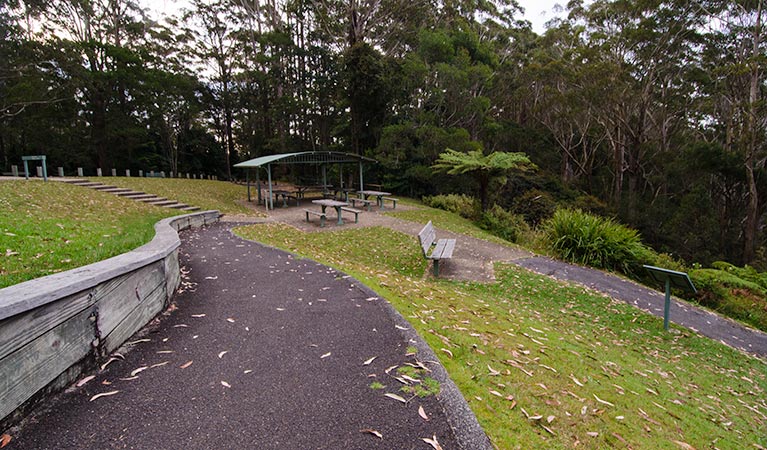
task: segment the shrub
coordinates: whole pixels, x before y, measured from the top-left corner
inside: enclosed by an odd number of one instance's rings
[[[479,216],[478,212],[479,206],[477,201],[471,197],[466,195],[449,194],[445,195],[427,196],[422,198],[422,201],[428,206],[448,211],[459,215],[468,219],[474,219]]]
[[[522,215],[529,224],[533,226],[537,226],[544,221],[550,218],[556,210],[556,203],[550,194],[539,190],[534,189],[526,192],[514,200],[512,211],[516,214]]]
[[[636,275],[642,263],[649,262],[653,252],[642,244],[639,233],[612,220],[589,214],[579,210],[563,210],[557,211],[544,227],[544,235],[549,248],[558,256],[565,260],[592,267],[622,272],[628,275]]]
[[[767,332],[767,290],[758,283],[740,277],[735,273],[741,270],[747,271],[752,268],[741,269],[726,263],[714,263],[719,267],[730,268],[730,270],[708,269],[696,269],[690,272],[689,276],[698,290],[697,300],[703,305],[709,307],[726,315],[750,324],[762,330]]]
[[[529,227],[522,216],[514,214],[505,210],[497,205],[495,205],[483,214],[479,225],[493,234],[506,240],[512,242],[517,242],[523,234],[529,231]]]

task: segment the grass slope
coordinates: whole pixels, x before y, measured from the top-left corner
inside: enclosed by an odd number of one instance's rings
[[[244,227],[237,231],[242,236],[298,253],[350,273],[386,297],[405,316],[434,349],[478,417],[481,424],[498,448],[692,448],[756,448],[767,446],[767,367],[764,362],[682,329],[674,333],[663,333],[662,320],[580,286],[564,284],[510,265],[497,266],[497,283],[490,285],[452,282],[422,277],[427,267],[412,237],[387,229],[371,228],[307,234],[287,226],[273,224]],[[376,246],[359,246],[359,242],[376,242]]]
[[[239,203],[247,199],[247,187],[228,182],[205,180],[173,179],[125,177],[103,177],[91,179],[102,183],[149,193],[175,200],[191,205],[199,207],[203,210],[218,210],[224,214],[238,214],[255,215],[255,212]]]
[[[153,225],[162,218],[177,215],[179,211],[151,206],[89,189],[53,182],[0,181],[0,276],[0,288],[54,273],[75,268],[115,256],[138,247],[151,240],[154,235]]]

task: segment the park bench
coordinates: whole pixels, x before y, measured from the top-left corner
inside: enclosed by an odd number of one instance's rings
[[[381,198],[382,204],[381,206],[383,207],[383,202],[386,201],[391,201],[393,204],[392,208],[395,209],[396,209],[396,204],[398,200],[399,199],[388,197],[383,197]]]
[[[419,240],[425,258],[433,260],[433,268],[435,277],[439,277],[439,262],[444,259],[450,259],[456,244],[456,239],[443,239],[437,240],[435,230],[430,220],[421,230],[418,235]],[[434,244],[434,247],[430,254],[429,251]]]
[[[371,211],[371,206],[372,202],[371,200],[356,198],[350,198],[349,200],[352,204],[353,208],[354,207],[358,206],[355,204],[359,203],[369,211]]]
[[[309,216],[312,215],[319,216],[320,218],[320,226],[323,227],[325,226],[326,218],[326,214],[323,212],[305,209],[304,210],[306,214],[306,221],[309,222],[310,220]]]
[[[355,223],[358,223],[358,217],[361,212],[364,212],[361,210],[348,207],[341,207],[341,210],[352,213],[354,213],[355,217]]]

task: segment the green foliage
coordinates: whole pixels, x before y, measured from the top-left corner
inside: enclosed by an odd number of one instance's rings
[[[688,274],[698,290],[697,300],[703,305],[709,307],[726,315],[750,324],[762,330],[767,332],[767,290],[762,284],[750,280],[753,269],[748,268],[740,269],[728,264],[717,264],[724,269],[695,269]],[[756,279],[762,281],[767,274],[757,274]],[[747,278],[741,278],[738,274],[744,274]]]
[[[556,203],[552,196],[546,192],[535,189],[526,192],[514,200],[512,210],[515,214],[522,215],[529,224],[535,227],[552,216],[556,210]]]
[[[439,155],[439,158],[433,166],[434,169],[445,172],[452,175],[463,174],[474,172],[501,172],[511,170],[519,170],[534,169],[535,165],[531,163],[528,157],[524,153],[518,152],[513,153],[503,152],[494,152],[486,156],[481,149],[470,151],[466,153],[447,148],[444,152]]]
[[[589,214],[579,210],[572,210],[560,209],[554,215],[544,226],[544,232],[548,245],[555,254],[564,260],[596,268],[616,271],[628,274],[635,274],[641,264],[645,262],[649,254],[648,249],[642,243],[638,232],[612,220]]]
[[[478,218],[479,206],[474,198],[461,194],[448,194],[446,195],[439,195],[423,197],[422,200],[424,204],[431,207],[440,209],[454,213],[468,219]]]
[[[493,234],[510,242],[516,243],[524,233],[529,232],[529,227],[522,216],[514,214],[504,209],[497,205],[493,205],[493,207],[483,213],[479,224],[482,228],[487,230]]]

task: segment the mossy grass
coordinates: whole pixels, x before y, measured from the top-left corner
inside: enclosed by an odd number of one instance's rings
[[[224,214],[264,215],[244,206],[244,202],[247,198],[247,186],[222,181],[185,179],[123,177],[103,177],[90,179],[102,183],[141,191],[176,200],[190,205],[197,206],[204,210],[218,210]]]
[[[358,278],[390,301],[435,351],[495,445],[502,449],[519,448],[670,448],[748,448],[767,445],[767,364],[693,332],[674,327],[672,333],[664,332],[661,319],[583,287],[559,282],[512,265],[497,264],[495,284],[462,283],[423,277],[427,268],[411,237],[383,228],[352,229],[326,233],[304,233],[289,226],[266,224],[239,228],[241,236],[285,249],[335,267]],[[376,242],[375,246],[360,246],[358,242]]]
[[[21,181],[0,181],[0,288],[85,265],[127,252],[150,241],[154,235],[154,224],[163,218],[178,215],[180,211],[157,207],[125,199],[109,194],[55,182]]]

